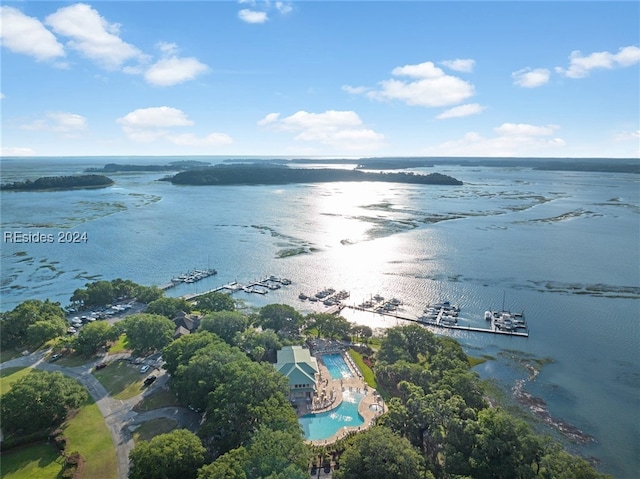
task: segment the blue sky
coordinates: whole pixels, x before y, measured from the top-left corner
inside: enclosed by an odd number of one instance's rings
[[[243,0],[239,2],[146,1],[140,2],[3,2],[1,9],[1,70],[2,154],[6,156],[151,155],[390,156],[640,157],[640,2],[562,2],[306,1],[292,2]]]

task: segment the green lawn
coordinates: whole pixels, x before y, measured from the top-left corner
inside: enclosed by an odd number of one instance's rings
[[[0,476],[4,479],[57,479],[62,470],[64,461],[52,445],[44,443],[35,445],[29,447],[19,448],[6,452],[2,452],[2,458],[0,462]]]
[[[163,407],[173,406],[177,406],[181,405],[174,393],[169,390],[157,390],[151,395],[146,397],[134,407],[134,410],[141,412],[149,411]]]
[[[63,425],[64,433],[69,439],[68,452],[78,451],[86,460],[83,479],[114,479],[117,475],[117,466],[115,448],[109,431],[97,406],[92,400],[88,400],[72,419]],[[43,444],[36,444],[2,453],[0,477],[10,479],[57,479],[62,468],[63,461],[51,445]],[[30,373],[34,369],[28,368],[9,368],[0,372],[0,390],[5,394],[14,382]]]
[[[96,371],[94,370],[93,374],[107,390],[112,397],[116,399],[128,399],[137,395],[142,392],[143,381],[147,375],[139,373],[139,366],[131,365],[125,361],[115,361],[102,370]]]
[[[105,424],[104,419],[97,405],[93,400],[89,399],[76,415],[63,427],[65,436],[69,439],[67,448],[68,452],[78,451],[85,460],[83,479],[112,479],[117,477],[117,464],[115,448],[109,431]]]
[[[121,353],[127,351],[128,351],[128,342],[126,334],[122,334],[114,344],[109,348],[108,353],[110,354],[114,354]]]
[[[4,394],[10,390],[13,383],[30,373],[34,369],[28,368],[13,367],[4,369],[0,373],[0,394]]]
[[[349,353],[351,357],[358,367],[362,373],[364,381],[366,382],[368,386],[372,388],[377,390],[378,386],[373,372],[364,362],[361,355],[353,349],[349,349]]]
[[[158,418],[146,422],[137,428],[133,434],[133,438],[136,443],[143,441],[148,441],[158,435],[170,432],[175,429],[177,425],[177,421],[167,418]]]

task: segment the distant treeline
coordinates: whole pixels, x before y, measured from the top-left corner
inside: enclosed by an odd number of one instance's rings
[[[172,177],[164,179],[178,185],[255,185],[354,181],[374,181],[417,184],[446,185],[462,185],[461,181],[449,176],[436,173],[425,175],[410,173],[377,173],[343,169],[316,169],[304,168],[296,169],[271,164],[262,166],[254,164],[250,165],[221,165],[204,169],[191,170],[179,173]]]
[[[85,172],[102,172],[106,173],[123,172],[144,172],[167,171],[185,170],[193,168],[202,168],[210,165],[210,162],[205,162],[193,160],[185,160],[181,161],[176,161],[163,165],[145,165],[123,164],[110,163],[100,168],[89,168],[85,169]]]
[[[105,176],[99,175],[75,175],[73,176],[41,177],[35,180],[26,180],[19,182],[8,183],[0,185],[0,190],[28,191],[33,190],[60,190],[69,189],[92,188],[98,188],[110,186],[114,184],[113,180]]]
[[[607,172],[618,173],[640,173],[640,163],[639,159],[607,158],[474,158],[436,157],[382,157],[378,158],[346,159],[311,159],[311,158],[267,160],[271,163],[277,163],[283,165],[290,164],[355,164],[357,169],[367,169],[390,170],[425,167],[433,167],[437,165],[454,165],[467,167],[518,167],[531,168],[535,170],[560,171]],[[224,162],[234,163],[245,162],[250,160],[229,159]]]

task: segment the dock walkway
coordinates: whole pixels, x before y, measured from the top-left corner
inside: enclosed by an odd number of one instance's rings
[[[339,314],[343,308],[348,308],[356,310],[374,313],[420,324],[440,328],[481,333],[487,333],[503,335],[523,337],[528,337],[529,335],[528,329],[524,331],[506,331],[497,329],[492,321],[491,328],[482,328],[476,327],[445,324],[437,320],[431,321],[419,320],[421,319],[406,316],[393,312],[378,311],[357,306],[343,304],[341,307],[336,310],[334,314]]]

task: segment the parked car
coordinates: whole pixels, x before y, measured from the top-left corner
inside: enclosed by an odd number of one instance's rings
[[[52,355],[49,361],[51,362],[55,362],[56,361],[62,357],[62,354],[57,353],[57,354]]]
[[[107,365],[107,363],[103,362],[99,362],[95,367],[96,370],[99,370],[105,368]]]
[[[146,364],[140,368],[140,373],[146,373],[150,368],[150,366]]]
[[[144,381],[144,385],[147,386],[151,385],[157,378],[157,376],[153,375],[149,375]]]

